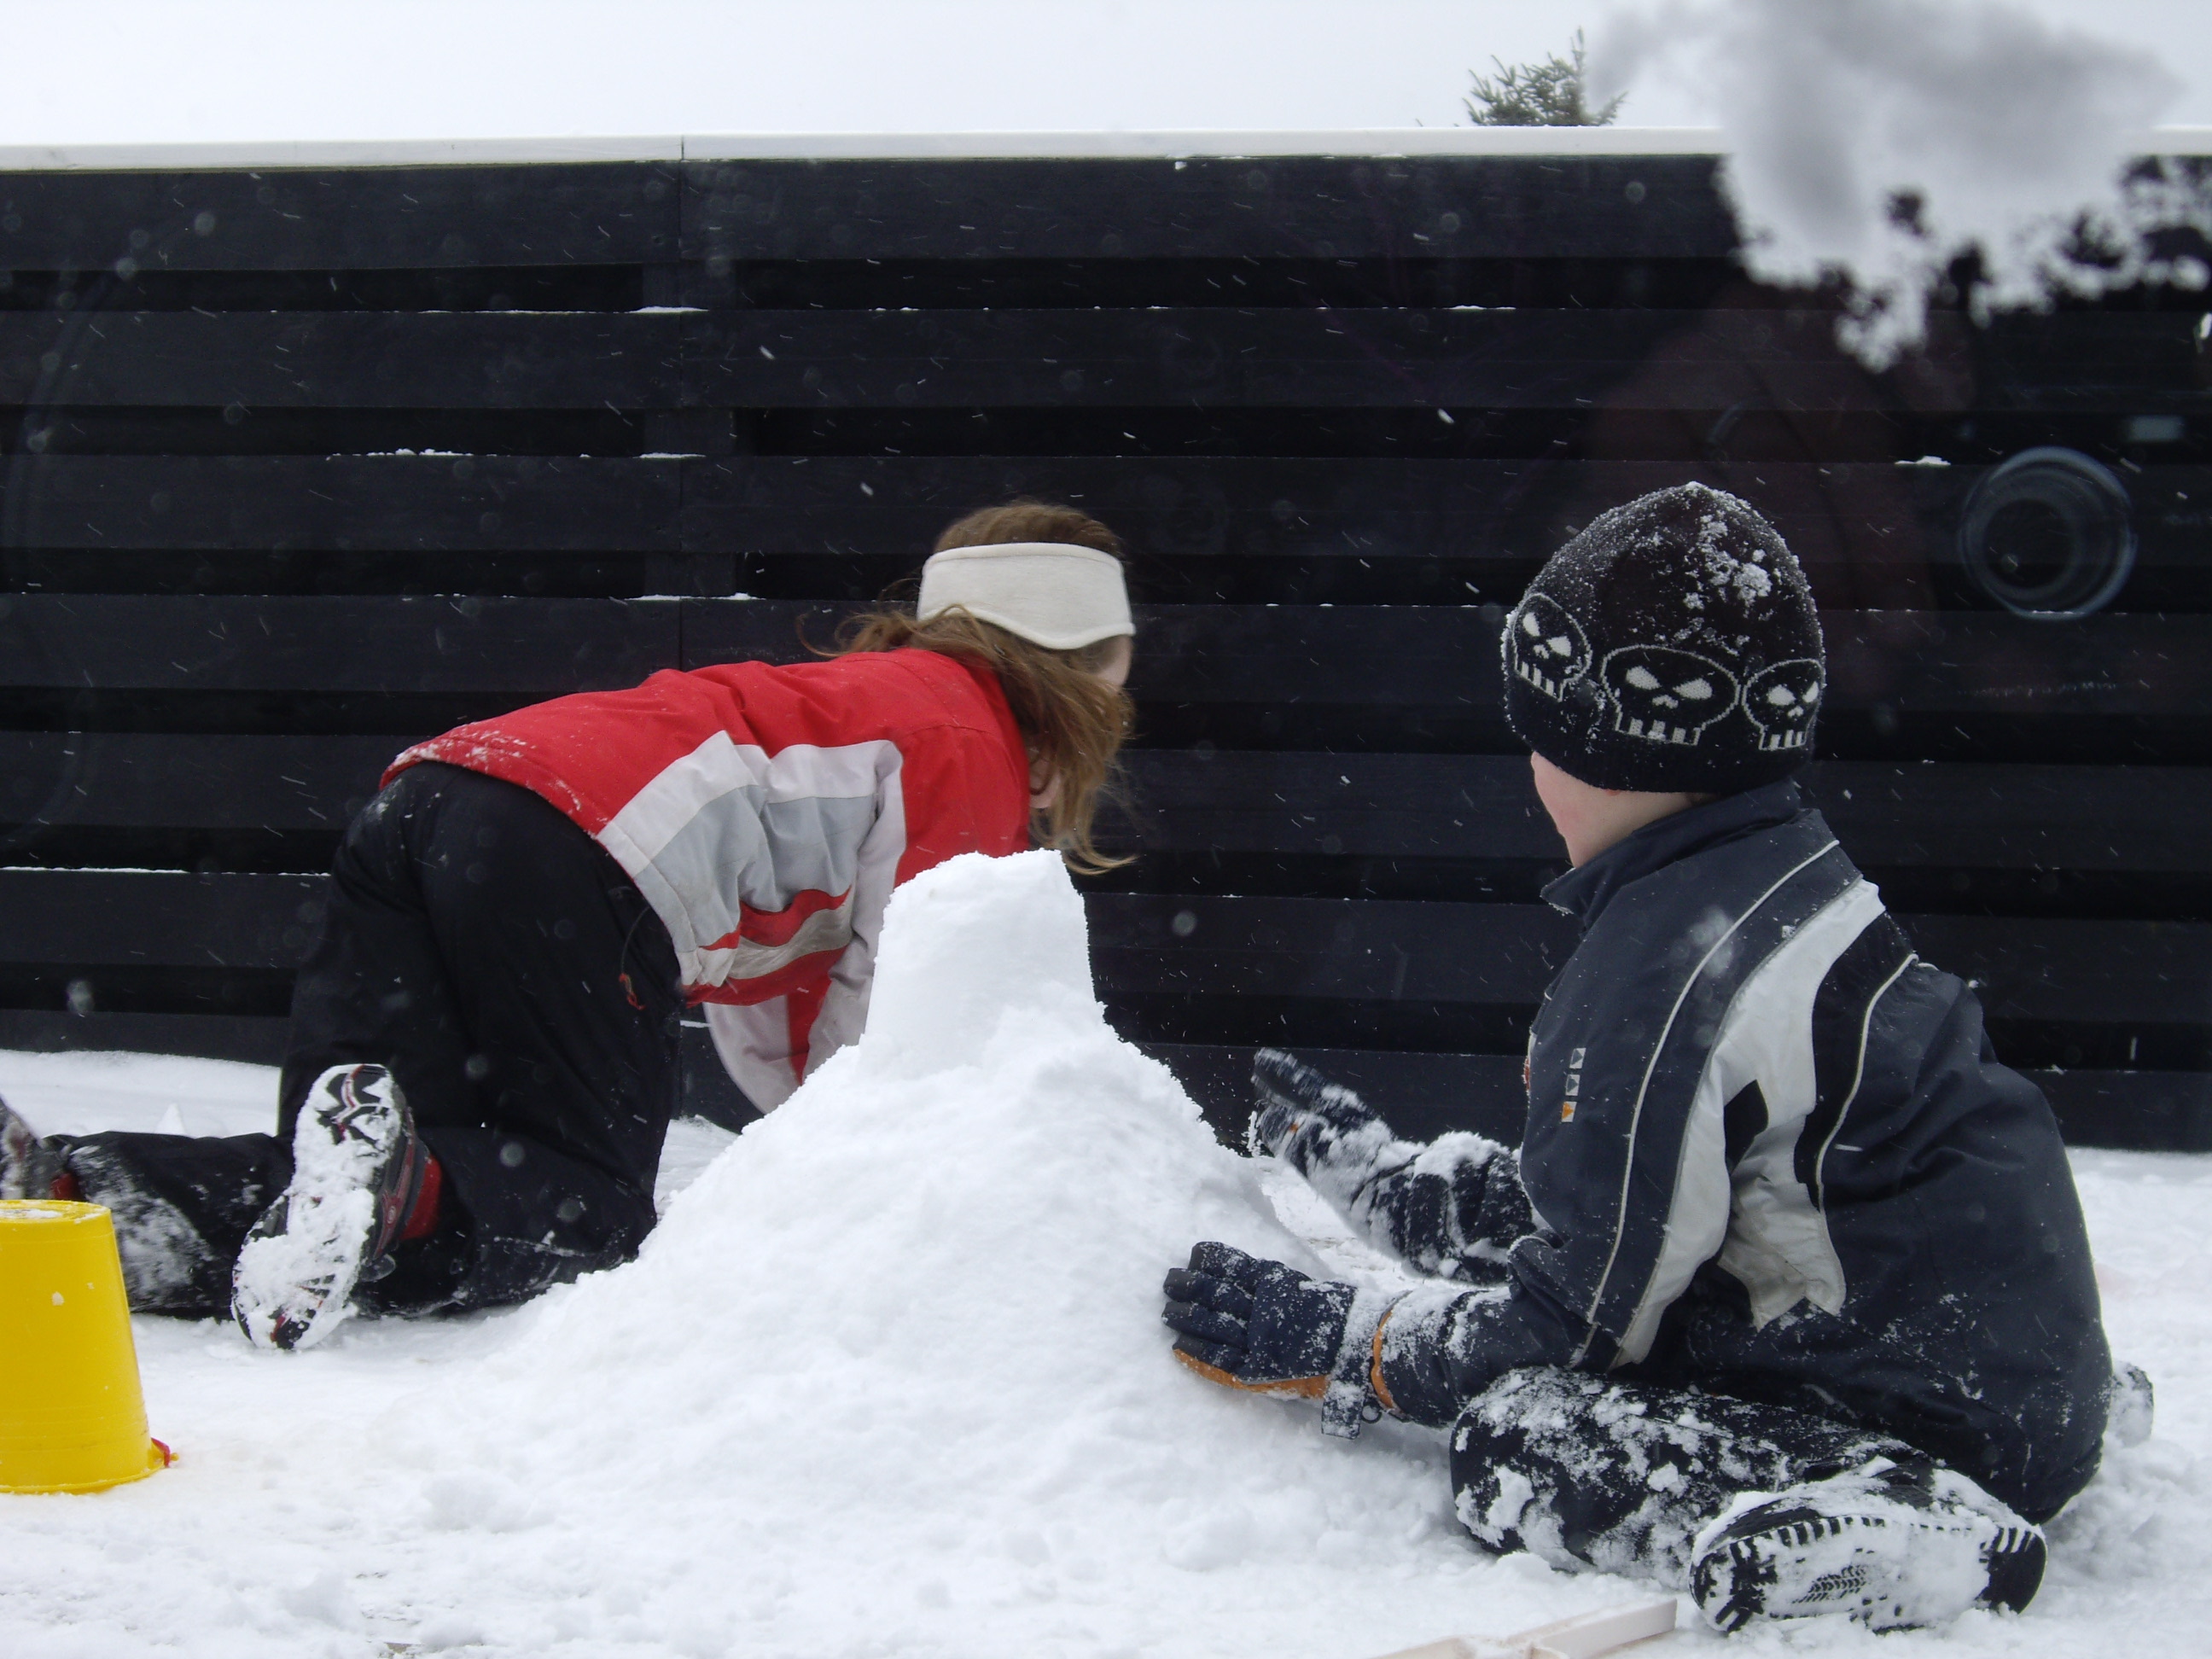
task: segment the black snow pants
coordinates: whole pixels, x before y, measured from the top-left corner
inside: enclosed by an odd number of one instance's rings
[[[654,1222],[653,1187],[665,1134],[679,1098],[678,1030],[683,1000],[672,941],[635,886],[603,848],[553,806],[522,787],[445,764],[422,763],[400,775],[350,824],[335,860],[324,929],[296,983],[275,1134],[217,1138],[109,1133],[58,1142],[85,1197],[113,1211],[131,1304],[139,1310],[198,1316],[228,1312],[232,1267],[249,1226],[289,1181],[291,1131],[315,1078],[332,1065],[375,1061],[393,1072],[444,1176],[440,1224],[433,1236],[401,1247],[395,1272],[356,1295],[369,1311],[417,1312],[504,1304],[632,1256]]]
[[[1563,1570],[1585,1565],[1679,1587],[1686,1583],[1692,1540],[1740,1493],[1766,1493],[1856,1469],[1879,1457],[1903,1466],[1924,1466],[1932,1461],[1901,1440],[1789,1407],[1546,1367],[1509,1371],[1468,1406],[1450,1431],[1450,1465],[1457,1516],[1481,1544],[1500,1553],[1523,1548]]]

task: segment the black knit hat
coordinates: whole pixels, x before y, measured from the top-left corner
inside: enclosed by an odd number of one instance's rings
[[[1516,737],[1562,770],[1599,788],[1733,793],[1785,776],[1809,759],[1826,667],[1817,613],[1801,568],[1777,532],[1738,497],[1694,483],[1650,494],[1604,514],[1551,557],[1507,620],[1503,640],[1506,716]]]

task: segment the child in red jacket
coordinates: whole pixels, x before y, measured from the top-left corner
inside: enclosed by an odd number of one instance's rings
[[[1113,533],[1073,509],[1020,502],[971,514],[947,529],[923,572],[917,610],[861,617],[833,658],[788,667],[750,661],[655,675],[632,690],[568,696],[453,731],[402,753],[338,850],[324,933],[297,981],[276,1134],[222,1139],[115,1133],[41,1142],[0,1104],[0,1195],[79,1195],[112,1210],[133,1307],[201,1316],[228,1309],[255,1343],[288,1349],[319,1341],[351,1310],[418,1312],[506,1303],[632,1255],[654,1221],[653,1188],[665,1128],[679,1102],[678,1021],[686,1006],[703,1007],[719,1053],[753,1104],[769,1111],[862,1027],[883,908],[893,887],[954,854],[1055,846],[1079,868],[1103,868],[1090,824],[1129,718],[1124,683],[1133,632]]]

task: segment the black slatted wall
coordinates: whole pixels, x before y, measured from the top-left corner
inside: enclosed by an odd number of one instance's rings
[[[1114,838],[1143,857],[1091,894],[1099,983],[1119,1027],[1166,1057],[1227,1125],[1250,1046],[1286,1042],[1368,1088],[1407,1128],[1516,1126],[1522,1032],[1571,935],[1538,893],[1563,863],[1498,712],[1498,619],[1546,552],[1607,505],[1692,477],[1738,491],[1773,518],[1806,562],[1826,613],[1833,686],[1813,791],[1926,953],[1980,984],[2001,1054],[2039,1078],[2078,1142],[2212,1148],[2212,407],[2203,296],[2156,289],[1983,327],[1942,309],[1925,351],[1876,376],[1837,350],[1827,301],[1747,281],[1706,157],[750,161],[0,174],[0,1042],[271,1058],[334,837],[405,741],[535,699],[745,653],[786,658],[915,565],[943,521],[981,502],[1030,493],[1084,505],[1128,539],[1143,610],[1132,809]],[[702,1109],[729,1109],[702,1047],[690,1085]]]

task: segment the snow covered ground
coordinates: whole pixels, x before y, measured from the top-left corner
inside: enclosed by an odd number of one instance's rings
[[[1079,905],[1041,854],[985,867],[964,860],[901,890],[867,1036],[773,1117],[735,1139],[694,1122],[673,1130],[662,1178],[663,1224],[638,1263],[489,1317],[351,1325],[307,1355],[257,1354],[228,1327],[142,1318],[137,1328],[152,1425],[180,1460],[150,1480],[88,1498],[0,1497],[0,1653],[15,1658],[474,1652],[516,1656],[1190,1656],[1361,1659],[1454,1632],[1504,1632],[1636,1595],[1639,1586],[1481,1555],[1449,1519],[1440,1437],[1386,1423],[1350,1445],[1321,1437],[1310,1408],[1227,1395],[1171,1365],[1158,1318],[1159,1273],[1202,1234],[1361,1273],[1388,1272],[1297,1186],[1218,1149],[1167,1073],[1111,1037],[1089,995]],[[1738,1654],[2198,1655],[2212,1643],[2212,1159],[2087,1152],[2075,1155],[2116,1349],[2148,1367],[2160,1387],[2159,1425],[2054,1526],[2051,1574],[2026,1616],[1970,1615],[1948,1630],[1876,1638],[1849,1626],[1768,1630],[1726,1642]],[[43,1130],[159,1127],[209,1134],[263,1127],[274,1078],[260,1068],[137,1056],[0,1054],[0,1092]],[[1722,1639],[1689,1628],[1648,1651],[1719,1654]]]

